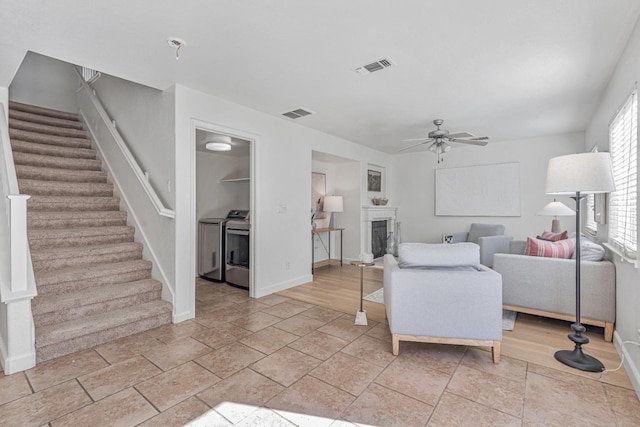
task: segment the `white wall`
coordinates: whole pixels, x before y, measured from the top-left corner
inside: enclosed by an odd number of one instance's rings
[[[246,210],[250,209],[250,181],[222,182],[223,178],[249,176],[249,170],[250,162],[249,157],[238,157],[212,153],[207,153],[198,151],[196,157],[197,178],[196,213],[197,220],[204,218],[225,218],[230,209],[237,209]]]
[[[76,113],[78,109],[75,91],[79,85],[71,64],[31,52],[28,52],[25,57],[9,87],[9,100],[53,109]]]
[[[161,200],[168,208],[173,209],[175,205],[175,197],[173,191],[174,175],[174,154],[175,134],[174,119],[175,97],[172,88],[162,91],[104,74],[91,85],[96,91],[97,95],[111,119],[116,121],[116,127],[143,171],[149,173],[149,180]]]
[[[311,281],[311,249],[309,239],[309,194],[311,186],[312,154],[314,150],[364,162],[387,165],[389,161],[386,154],[298,125],[294,122],[269,115],[207,95],[183,86],[176,86],[176,280],[180,288],[176,296],[177,310],[187,316],[194,312],[193,281],[195,274],[192,242],[195,237],[196,214],[195,209],[195,153],[195,121],[207,122],[243,133],[255,135],[254,175],[255,199],[252,209],[252,228],[255,241],[254,271],[255,277],[253,296],[260,296]],[[286,206],[287,213],[277,213],[281,205]]]
[[[633,87],[640,79],[640,21],[636,26],[630,39],[594,115],[589,123],[586,131],[585,150],[591,149],[596,144],[601,151],[608,151],[608,126],[617,111],[627,99]],[[640,347],[629,345],[622,350],[619,343],[628,340],[640,342],[640,271],[627,262],[620,261],[613,256],[616,267],[616,312],[615,341],[620,353],[625,353],[625,367],[633,382],[636,392],[640,397]],[[598,240],[606,241],[608,235],[606,225],[598,225]]]
[[[392,187],[393,200],[388,204],[398,207],[398,219],[401,223],[403,241],[440,243],[442,234],[459,231],[467,231],[471,222],[498,223],[506,225],[506,233],[517,239],[524,239],[528,236],[534,236],[550,229],[552,218],[535,215],[553,198],[544,194],[547,164],[549,159],[556,156],[584,151],[584,134],[578,133],[504,142],[493,142],[484,147],[456,147],[444,155],[444,163],[437,164],[436,155],[428,151],[393,156]],[[455,217],[435,216],[435,169],[445,168],[503,163],[520,162],[521,200],[521,217]],[[565,217],[560,219],[562,227],[569,230],[575,230],[575,218]],[[558,197],[559,200],[573,208],[574,201],[565,197]]]
[[[326,194],[343,196],[344,212],[334,213],[336,226],[343,229],[343,261],[358,259],[360,252],[360,228],[362,198],[360,189],[361,167],[360,162],[341,159],[335,162],[312,160],[312,172],[326,173]],[[326,233],[320,233],[314,238],[315,262],[326,260],[328,255],[324,247],[328,245],[328,237]],[[331,253],[332,259],[340,259],[340,241],[338,232],[333,232],[331,238]]]

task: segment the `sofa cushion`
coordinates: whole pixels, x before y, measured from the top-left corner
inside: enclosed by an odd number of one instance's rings
[[[488,236],[503,235],[505,231],[505,226],[501,224],[488,224],[472,223],[467,238],[467,242],[478,243],[478,238]]]
[[[594,261],[598,262],[603,260],[605,255],[605,249],[600,245],[585,238],[581,238],[580,253],[580,257],[582,261]],[[575,249],[571,258],[574,259],[576,258]]]
[[[480,269],[480,263],[479,246],[474,243],[462,242],[464,243],[446,244],[406,243],[401,243],[398,248],[398,263],[400,267],[405,268],[466,268],[471,267],[475,269]]]
[[[528,236],[524,254],[524,255],[533,256],[557,258],[563,258],[567,259],[570,258],[574,250],[575,244],[575,240],[571,239],[567,239],[554,242],[536,239]]]
[[[556,241],[563,240],[568,238],[568,231],[566,230],[560,233],[556,233],[547,231],[545,231],[539,236],[540,239],[550,241]]]

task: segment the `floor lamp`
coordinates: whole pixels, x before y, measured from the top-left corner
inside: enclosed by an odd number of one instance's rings
[[[546,181],[546,193],[550,195],[570,195],[576,202],[576,245],[575,249],[576,267],[576,322],[570,326],[573,332],[567,336],[575,345],[574,350],[560,350],[555,353],[555,358],[562,363],[569,366],[583,371],[600,372],[604,370],[603,364],[595,358],[583,353],[582,346],[589,342],[588,337],[582,335],[586,329],[580,322],[580,251],[581,247],[580,206],[585,194],[604,193],[615,191],[609,153],[583,153],[556,157],[549,160]]]

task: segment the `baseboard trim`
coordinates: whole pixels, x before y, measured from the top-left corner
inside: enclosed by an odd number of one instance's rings
[[[0,350],[2,365],[3,370],[5,375],[10,375],[19,372],[27,370],[33,368],[36,364],[36,356],[35,352],[30,352],[17,356],[12,357],[8,357],[6,348],[0,339]]]
[[[258,298],[269,295],[273,293],[281,291],[300,285],[311,282],[313,281],[313,277],[310,273],[306,275],[297,278],[265,287],[261,287],[255,297]]]
[[[638,397],[640,400],[640,372],[639,368],[635,363],[628,351],[626,347],[622,345],[623,341],[617,330],[614,333],[614,344],[619,355],[624,356],[624,366],[627,373]]]

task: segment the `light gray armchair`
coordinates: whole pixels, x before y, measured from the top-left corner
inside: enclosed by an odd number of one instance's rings
[[[490,224],[472,223],[468,232],[458,232],[450,234],[450,243],[470,242],[478,244],[480,248],[480,263],[488,267],[492,267],[495,253],[509,253],[509,243],[513,237],[504,235],[505,230],[505,226],[500,224]]]
[[[384,257],[384,303],[392,338],[392,349],[394,356],[399,353],[400,341],[454,344],[491,347],[493,363],[498,363],[500,359],[500,346],[502,338],[502,283],[500,274],[479,264],[479,246],[471,243],[462,243],[457,245],[413,243],[402,243],[399,248],[398,262],[391,254]]]

